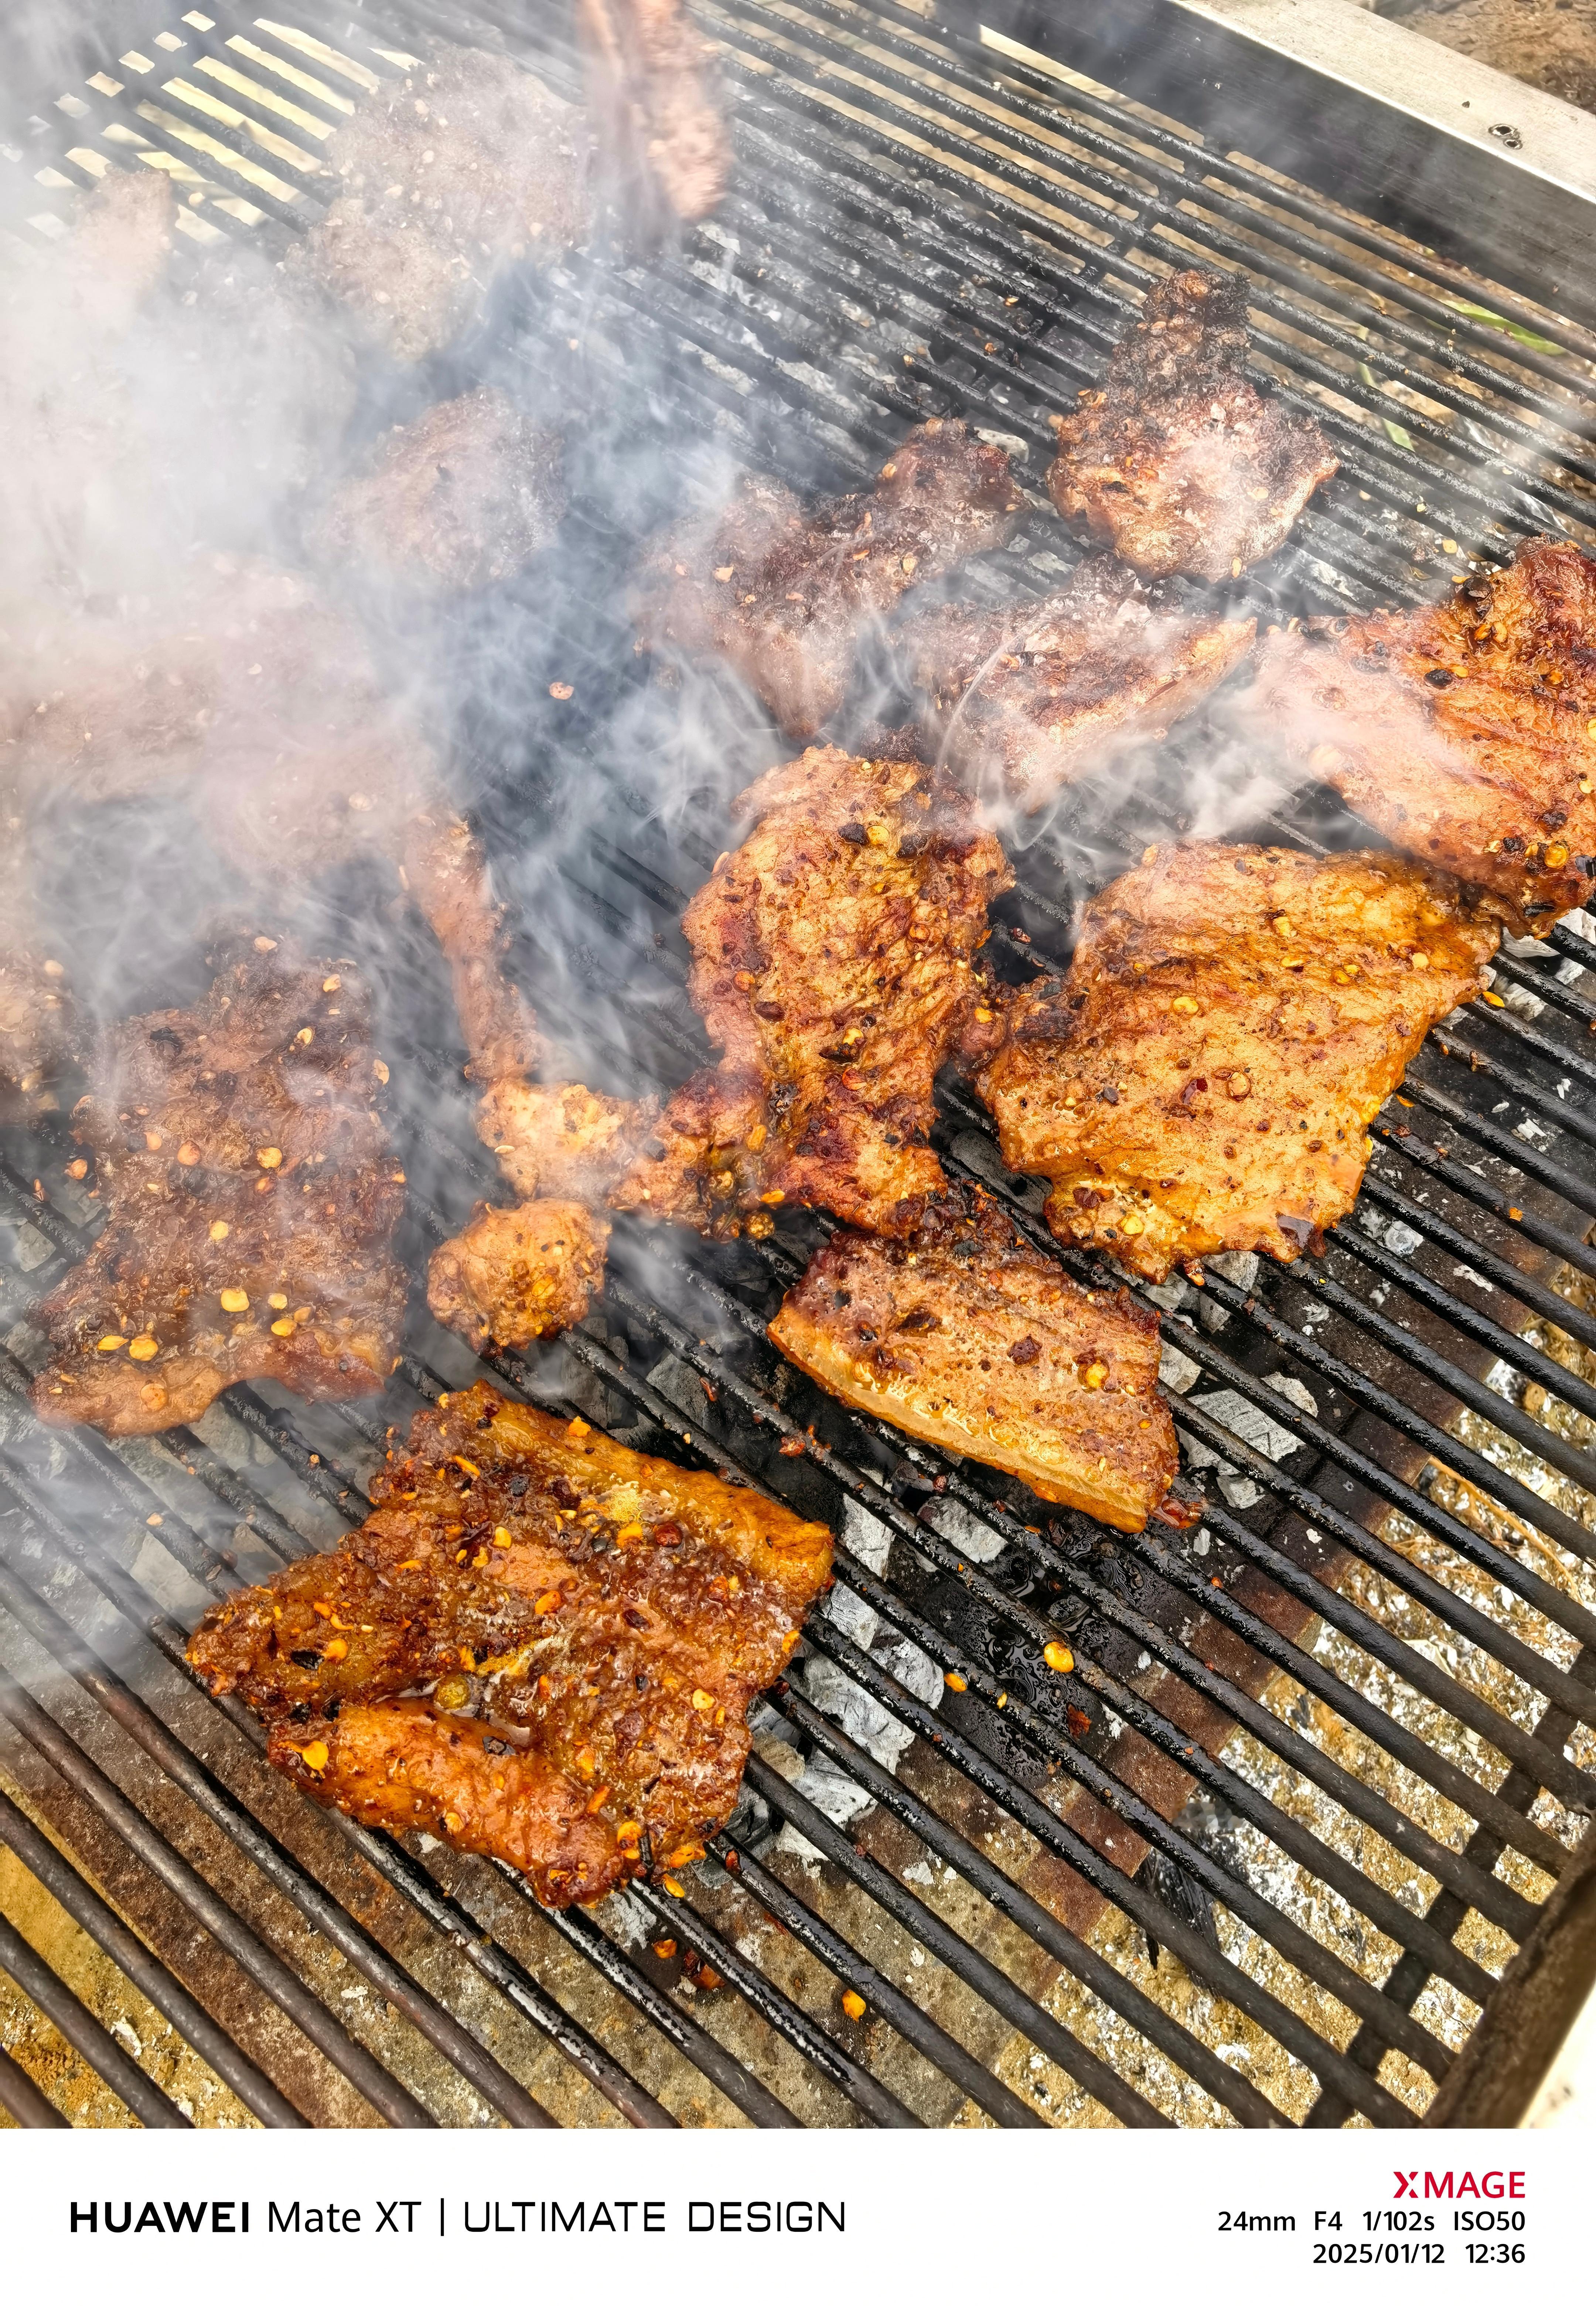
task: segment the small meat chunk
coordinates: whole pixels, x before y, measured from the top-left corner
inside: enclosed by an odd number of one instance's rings
[[[575,1201],[548,1200],[503,1209],[479,1202],[464,1233],[440,1245],[430,1260],[427,1302],[437,1320],[465,1337],[475,1351],[514,1346],[556,1335],[584,1319],[592,1296],[602,1289],[610,1225]]]
[[[589,1903],[638,1875],[659,1882],[696,1858],[733,1810],[750,1742],[747,1707],[785,1667],[832,1562],[830,1532],[747,1490],[648,1456],[477,1385],[422,1413],[371,1485],[372,1514],[333,1551],[311,1557],[212,1608],[191,1640],[189,1657],[218,1695],[235,1688],[269,1726],[270,1760],[312,1796],[371,1826],[427,1832],[516,1867],[546,1906]]]
[[[607,1097],[576,1083],[544,1085],[508,1077],[494,1081],[482,1100],[477,1115],[478,1134],[497,1157],[508,1183],[525,1200],[541,1194],[600,1206],[636,1156],[638,1146],[653,1131],[660,1109],[654,1097],[631,1102]]]
[[[612,1204],[720,1234],[768,1233],[782,1201],[829,1209],[851,1225],[893,1233],[913,1230],[927,1198],[943,1191],[943,1169],[926,1140],[934,1117],[932,1083],[984,991],[973,962],[986,935],[988,901],[1012,883],[1003,851],[956,789],[914,760],[861,761],[828,747],[768,772],[742,797],[738,812],[755,825],[741,850],[724,857],[687,908],[683,927],[695,955],[688,988],[724,1058],[718,1069],[696,1075],[668,1104],[654,1140],[616,1189]]]
[[[576,20],[585,52],[586,90],[599,151],[612,178],[624,217],[645,238],[654,238],[668,221],[692,221],[710,214],[726,194],[733,163],[730,138],[715,81],[710,47],[679,0],[579,0]]]
[[[1295,764],[1336,789],[1357,814],[1400,848],[1506,900],[1519,925],[1529,927],[1596,900],[1596,562],[1567,542],[1541,537],[1523,542],[1507,568],[1481,571],[1431,607],[1270,631],[1259,652],[1259,679],[1244,701],[1251,722],[1284,746]]]
[[[81,1053],[85,1033],[67,987],[63,964],[42,955],[32,943],[21,943],[18,932],[27,927],[26,914],[4,910],[11,875],[0,869],[0,1126],[14,1125],[38,1113],[56,1110],[59,1077]]]
[[[935,418],[916,428],[883,466],[875,491],[845,495],[808,508],[781,483],[747,477],[723,512],[689,520],[649,544],[630,604],[644,647],[698,663],[722,658],[756,691],[789,737],[807,740],[838,710],[848,689],[861,628],[889,612],[907,589],[1007,540],[1023,505],[1005,453],[981,442],[959,423]]]
[[[435,404],[419,417],[384,434],[363,471],[339,485],[307,537],[319,558],[355,567],[402,587],[443,594],[472,591],[509,579],[554,541],[566,504],[559,435],[530,425],[508,394],[483,387],[447,402]]]
[[[1187,574],[1217,584],[1277,550],[1314,491],[1336,473],[1339,464],[1314,421],[1288,414],[1247,379],[1246,276],[1191,269],[1174,274],[1148,289],[1140,316],[1114,352],[1104,389],[1082,393],[1080,413],[1056,421],[1059,451],[1046,481],[1061,515],[1081,523],[1147,577]]]
[[[343,1399],[382,1390],[398,1351],[409,1282],[390,1245],[404,1206],[404,1183],[378,1109],[388,1070],[371,1046],[367,997],[346,962],[306,961],[264,935],[217,955],[214,983],[201,1005],[132,1019],[109,1033],[89,1094],[73,1114],[75,1139],[92,1154],[107,1218],[88,1255],[38,1306],[36,1317],[49,1335],[50,1357],[31,1388],[34,1406],[47,1423],[88,1422],[115,1436],[148,1433],[197,1418],[228,1385],[269,1377],[309,1399]]]
[[[1478,972],[1498,944],[1498,920],[1447,878],[1387,854],[1337,854],[1318,860],[1295,851],[1199,843],[1156,848],[1088,905],[1068,978],[1039,981],[1011,1006],[1008,1043],[978,1077],[1010,1167],[1054,1180],[1046,1217],[1060,1240],[1105,1250],[1154,1283],[1211,1253],[1257,1251],[1288,1263],[1352,1209],[1370,1153],[1365,1131],[1436,1021],[1478,991]]]
[[[493,275],[513,260],[549,264],[585,237],[590,223],[591,139],[581,112],[508,57],[440,41],[423,45],[422,60],[403,78],[359,100],[354,115],[324,148],[325,165],[342,184],[324,218],[290,251],[286,269],[320,284],[349,310],[370,339],[400,363],[414,363],[448,345],[481,312]]]
[[[1193,614],[1144,587],[1123,566],[1099,557],[1081,565],[1064,588],[1044,598],[992,609],[949,603],[920,612],[899,628],[898,641],[912,685],[921,691],[926,730],[965,786],[989,802],[1029,812],[1044,807],[1062,788],[1099,769],[1131,746],[1153,742],[1197,706],[1249,651],[1257,621]]]
[[[928,1207],[920,1230],[902,1242],[841,1230],[814,1257],[801,1282],[789,1293],[768,1334],[785,1354],[833,1396],[916,1438],[1020,1476],[1043,1500],[1071,1505],[1119,1529],[1139,1530],[1169,1488],[1178,1466],[1172,1418],[1156,1388],[1160,1354],[1156,1317],[1134,1304],[1127,1292],[1086,1292],[1025,1242],[988,1193],[964,1186]]]

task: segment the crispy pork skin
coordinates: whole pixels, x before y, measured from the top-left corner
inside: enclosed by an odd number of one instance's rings
[[[696,1075],[668,1104],[653,1139],[614,1191],[614,1205],[717,1233],[768,1232],[781,1201],[822,1207],[867,1230],[910,1231],[944,1178],[928,1143],[934,1077],[983,997],[974,958],[986,935],[987,902],[1012,882],[1002,849],[954,788],[915,761],[862,761],[828,747],[768,772],[742,798],[738,811],[755,825],[742,849],[722,858],[683,918],[695,959],[688,988],[724,1058],[718,1069]]]
[[[779,482],[748,477],[721,513],[685,521],[646,548],[631,602],[643,646],[696,662],[723,659],[757,692],[789,737],[810,739],[841,705],[849,682],[860,629],[890,611],[909,586],[954,568],[969,555],[1002,543],[1011,532],[1022,505],[1005,453],[979,441],[959,423],[933,419],[916,428],[883,466],[874,491],[848,494],[809,508]]]
[[[1571,543],[1541,537],[1522,544],[1506,569],[1480,572],[1431,607],[1271,631],[1260,646],[1259,678],[1243,704],[1302,767],[1336,789],[1354,811],[1401,849],[1504,898],[1524,926],[1590,903],[1596,893],[1596,561]]]
[[[1026,1243],[987,1193],[963,1186],[927,1208],[920,1230],[901,1242],[841,1230],[818,1251],[769,1329],[779,1349],[832,1395],[918,1439],[1016,1474],[1046,1501],[1071,1505],[1119,1529],[1139,1530],[1168,1489],[1178,1465],[1172,1419],[1156,1387],[1160,1352],[1156,1318],[1120,1292],[1085,1291]]]
[[[945,603],[907,619],[897,636],[911,683],[922,694],[927,735],[968,789],[1028,813],[1046,805],[1063,787],[1104,766],[1130,746],[1156,740],[1196,707],[1248,653],[1257,621],[1192,614],[1142,586],[1131,570],[1104,557],[1083,563],[1064,588],[1046,597],[994,609]]]
[[[1436,1020],[1471,997],[1500,933],[1490,909],[1478,909],[1453,880],[1387,854],[1332,855],[1320,861],[1291,850],[1195,844],[1156,848],[1088,906],[1069,977],[1028,987],[1010,1010],[1011,1038],[978,1079],[1011,1167],[1053,1179],[1046,1218],[1061,1240],[1106,1250],[1133,1272],[1156,1281],[1214,1252],[1258,1251],[1288,1262],[1352,1208],[1368,1157],[1367,1128]]]
[[[636,1452],[478,1385],[422,1413],[371,1486],[371,1517],[337,1546],[214,1607],[192,1638],[189,1656],[218,1693],[236,1688],[269,1725],[270,1758],[307,1791],[371,1825],[425,1831],[517,1867],[547,1906],[593,1901],[628,1879],[689,1864],[731,1812],[749,1746],[747,1706],[781,1672],[831,1568],[830,1532],[747,1490]]]
[[[585,1318],[592,1295],[602,1288],[610,1225],[575,1201],[539,1200],[507,1209],[479,1203],[464,1232],[439,1247],[430,1261],[427,1301],[436,1319],[465,1337],[476,1351],[517,1345],[559,1334]]]
[[[361,470],[341,483],[309,529],[308,541],[318,558],[380,577],[404,593],[459,594],[508,580],[554,541],[566,502],[559,435],[530,424],[506,392],[480,387],[450,401],[436,403],[408,424],[395,426],[380,438]]]
[[[326,148],[324,162],[337,184],[327,213],[291,251],[286,268],[292,276],[318,283],[348,308],[362,331],[399,362],[413,363],[444,347],[479,314],[493,275],[513,260],[549,264],[586,235],[590,221],[591,136],[581,112],[508,57],[441,41],[429,45],[415,69],[362,100]]]
[[[346,1398],[382,1389],[397,1353],[409,1283],[391,1248],[405,1186],[379,1111],[388,1069],[371,1048],[365,994],[345,963],[307,962],[262,936],[218,956],[216,978],[201,1005],[132,1019],[108,1034],[91,1090],[73,1113],[75,1138],[92,1152],[107,1222],[88,1255],[38,1307],[52,1351],[31,1391],[35,1408],[47,1422],[83,1422],[121,1437],[194,1420],[231,1383],[269,1377],[308,1398]]]
[[[1314,490],[1337,471],[1337,460],[1312,420],[1291,416],[1247,380],[1246,277],[1193,269],[1174,274],[1148,289],[1140,316],[1114,353],[1103,389],[1082,393],[1080,413],[1057,421],[1058,454],[1047,474],[1049,491],[1064,518],[1080,522],[1147,577],[1187,574],[1217,583],[1267,557],[1282,544]]]

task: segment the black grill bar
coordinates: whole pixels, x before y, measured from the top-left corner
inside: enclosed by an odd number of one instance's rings
[[[0,1791],[0,1838],[72,1918],[267,2127],[307,2128],[303,2117],[172,1976],[9,1797]]]
[[[65,2040],[147,2128],[189,2129],[193,2125],[129,2055],[4,1917],[0,1916],[0,1966],[46,2016]]]
[[[0,2049],[0,2103],[21,2129],[71,2128],[70,2120],[56,2108],[26,2072],[4,2049]]]

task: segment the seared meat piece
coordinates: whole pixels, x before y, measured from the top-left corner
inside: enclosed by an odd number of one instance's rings
[[[807,739],[838,709],[847,690],[861,627],[890,611],[912,582],[942,575],[970,555],[1003,542],[1022,507],[1005,453],[977,442],[960,423],[933,418],[914,430],[885,465],[874,491],[845,495],[808,508],[782,483],[747,477],[728,507],[715,517],[688,519],[648,546],[631,604],[644,646],[697,662],[724,658],[762,698],[789,737]]]
[[[491,1345],[513,1346],[555,1335],[584,1319],[592,1295],[602,1287],[610,1224],[573,1200],[537,1200],[508,1209],[479,1202],[465,1231],[436,1250],[428,1270],[428,1303],[437,1320],[462,1334],[478,1353]]]
[[[364,330],[398,361],[414,362],[447,346],[480,312],[495,272],[513,259],[550,263],[585,237],[590,220],[590,136],[581,114],[508,57],[437,41],[416,70],[363,100],[326,148],[327,167],[344,184],[325,216],[289,253],[287,271],[319,282],[351,309]]]
[[[64,983],[64,971],[60,962],[41,957],[32,947],[13,941],[20,924],[13,917],[4,917],[5,943],[0,945],[0,1126],[16,1123],[34,1114],[56,1109],[55,1086],[63,1069],[75,1056],[79,1037],[77,1021]],[[0,872],[0,901],[4,898],[7,876]]]
[[[689,221],[710,214],[725,194],[733,162],[730,137],[715,87],[710,48],[679,0],[580,0],[576,20],[585,53],[587,93],[602,164],[614,174],[623,211],[649,235],[670,218]]]
[[[1385,854],[1332,855],[1320,861],[1291,850],[1191,843],[1154,849],[1088,906],[1069,978],[1038,982],[1010,1008],[1010,1039],[979,1078],[1009,1166],[1053,1179],[1046,1218],[1060,1239],[1104,1249],[1148,1280],[1216,1252],[1259,1251],[1287,1263],[1353,1207],[1368,1157],[1367,1125],[1399,1080],[1431,1023],[1477,991],[1479,969],[1497,947],[1498,924],[1447,878]]]
[[[1081,565],[1065,588],[1043,599],[989,609],[948,603],[922,612],[900,627],[898,638],[912,682],[923,692],[927,729],[966,787],[987,799],[1032,811],[1131,745],[1155,740],[1197,705],[1249,649],[1257,622],[1191,615],[1145,589],[1123,566],[1099,557]]]
[[[1523,542],[1507,569],[1479,573],[1430,609],[1315,623],[1266,636],[1256,685],[1243,702],[1301,765],[1336,788],[1352,808],[1398,846],[1506,899],[1523,923],[1591,903],[1596,884],[1596,563],[1571,543],[1542,538]]]
[[[1170,1486],[1178,1464],[1171,1415],[1156,1388],[1160,1354],[1157,1320],[1120,1292],[1086,1292],[1025,1242],[988,1194],[966,1187],[929,1206],[920,1229],[901,1242],[841,1230],[814,1257],[801,1282],[789,1293],[768,1333],[781,1351],[832,1395],[917,1438],[1020,1476],[1044,1500],[1073,1506],[1119,1529],[1139,1530]]]
[[[683,917],[695,960],[688,987],[724,1057],[717,1072],[697,1074],[670,1101],[650,1149],[616,1188],[612,1203],[719,1234],[771,1230],[770,1208],[784,1200],[830,1209],[850,1224],[896,1234],[910,1230],[945,1181],[926,1139],[933,1116],[932,1081],[983,992],[971,963],[985,938],[987,902],[1012,882],[1002,849],[944,780],[914,762],[857,760],[829,747],[770,771],[743,795],[738,812],[755,824],[743,848],[721,859]]]
[[[635,1160],[639,1143],[651,1133],[658,1116],[658,1101],[651,1097],[634,1103],[602,1097],[579,1084],[534,1085],[518,1078],[495,1080],[478,1106],[477,1127],[482,1141],[493,1151],[509,1184],[525,1200],[542,1193],[593,1206],[604,1202],[616,1182]]]
[[[110,1031],[91,1093],[73,1110],[74,1136],[93,1153],[107,1221],[87,1257],[37,1309],[53,1350],[31,1392],[35,1407],[47,1422],[85,1422],[119,1437],[197,1419],[222,1390],[237,1381],[269,1377],[308,1398],[344,1398],[381,1390],[397,1354],[408,1278],[389,1248],[405,1193],[378,1107],[388,1069],[370,1046],[367,996],[345,963],[306,962],[261,936],[218,959],[216,978],[201,1006],[134,1018]]]
[[[747,1707],[781,1671],[831,1566],[830,1533],[750,1492],[616,1445],[579,1420],[568,1424],[477,1385],[416,1417],[406,1450],[371,1483],[372,1516],[338,1546],[213,1608],[192,1638],[189,1656],[218,1693],[236,1687],[270,1728],[269,1757],[306,1790],[371,1826],[426,1831],[524,1870],[544,1904],[591,1903],[627,1879],[689,1864],[731,1812],[749,1745]]]
[[[565,506],[559,435],[530,426],[508,394],[481,387],[449,402],[434,404],[411,423],[395,427],[379,443],[364,472],[344,482],[309,531],[309,542],[320,558],[347,563],[405,586],[450,594],[473,590],[509,578],[554,540]]]
[[[1337,471],[1337,460],[1313,421],[1289,415],[1247,380],[1246,276],[1188,269],[1149,286],[1138,320],[1114,351],[1103,389],[1082,393],[1080,413],[1055,421],[1060,451],[1047,474],[1049,491],[1065,518],[1080,521],[1146,576],[1189,574],[1218,583],[1279,548],[1314,490]]]

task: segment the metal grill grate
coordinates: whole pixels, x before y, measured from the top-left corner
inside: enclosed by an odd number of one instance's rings
[[[0,1706],[9,1729],[0,1837],[205,2063],[221,2119],[437,2122],[1412,2122],[1422,2114],[1580,1839],[1596,1768],[1596,1494],[1590,1448],[1596,1402],[1593,944],[1570,927],[1498,964],[1497,999],[1435,1033],[1385,1117],[1359,1211],[1308,1270],[1238,1268],[1160,1292],[1178,1429],[1208,1470],[1202,1526],[1119,1538],[1068,1512],[1030,1525],[1030,1495],[825,1401],[764,1343],[764,1325],[819,1227],[718,1251],[617,1228],[611,1284],[593,1321],[542,1358],[500,1357],[492,1378],[775,1492],[839,1527],[838,1587],[772,1703],[738,1812],[678,1900],[652,1890],[552,1917],[509,1875],[313,1810],[266,1770],[252,1717],[197,1690],[182,1662],[184,1630],[205,1601],[357,1523],[386,1428],[467,1375],[460,1347],[420,1320],[387,1401],[367,1412],[285,1405],[235,1388],[195,1431],[125,1446],[28,1418],[29,1305],[81,1251],[87,1207],[59,1191],[60,1140],[6,1142],[0,1215],[13,1228],[0,1366]],[[1075,553],[1037,490],[1052,412],[1099,372],[1149,272],[1194,257],[1249,270],[1260,373],[1329,429],[1344,465],[1278,560],[1235,588],[1267,616],[1426,598],[1458,559],[1500,557],[1522,534],[1596,530],[1596,340],[1102,91],[889,7],[719,0],[704,8],[735,99],[738,180],[716,219],[649,267],[572,257],[501,320],[503,351],[634,406],[637,433],[713,442],[807,487],[857,479],[912,420],[956,413],[1014,445],[1036,508],[1019,540],[969,576],[992,595],[1055,584]],[[485,833],[508,867],[523,847],[550,676],[576,688],[558,739],[609,798],[603,827],[563,874],[578,946],[526,918],[526,978],[546,1023],[634,1089],[677,1080],[702,1054],[676,923],[719,841],[645,811],[606,734],[637,674],[615,602],[627,545],[600,491],[573,511],[558,590],[522,603],[526,689],[474,728]],[[276,241],[318,212],[320,143],[425,32],[511,42],[574,91],[562,19],[412,0],[337,36],[221,6],[192,13],[75,90],[25,158],[45,201],[111,161],[173,167],[189,235]],[[1013,971],[1062,964],[1074,906],[1145,831],[1089,798],[1024,856],[995,940]],[[418,1261],[488,1173],[440,1054],[402,1065]],[[184,2117],[10,1935],[0,1963],[141,2122]],[[1038,1244],[1090,1277],[1038,1225],[1039,1192],[1001,1171],[986,1116],[950,1089],[938,1145],[950,1169],[994,1184]],[[1310,847],[1356,841],[1359,829],[1312,794],[1254,830]],[[0,2065],[0,2104],[43,2120],[22,2077]],[[1182,823],[1176,748],[1154,821]],[[1062,1633],[1077,1661],[1066,1677],[1039,1664]],[[683,1947],[722,1985],[684,1984]]]

